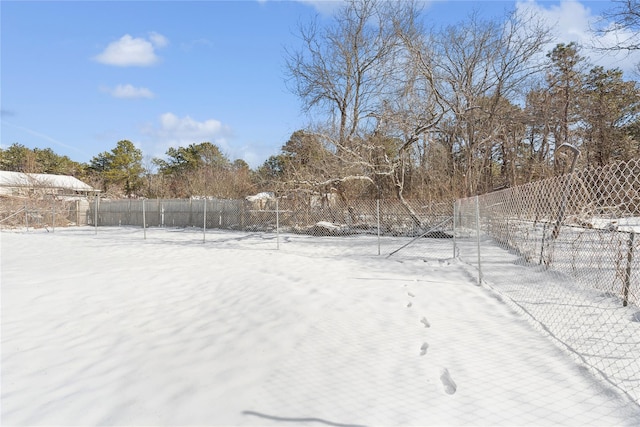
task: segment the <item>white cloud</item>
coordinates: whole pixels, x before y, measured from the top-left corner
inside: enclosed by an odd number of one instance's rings
[[[149,39],[154,45],[155,46],[159,48],[164,47],[169,44],[168,43],[168,39],[162,35],[158,33],[152,31],[149,35]]]
[[[118,85],[114,88],[102,87],[101,90],[107,93],[116,98],[130,99],[141,98],[148,98],[150,99],[155,97],[153,92],[147,88],[141,87],[135,87],[129,83],[125,85]]]
[[[588,57],[592,63],[608,68],[620,68],[626,73],[630,73],[635,69],[635,65],[640,61],[640,53],[628,55],[624,52],[603,52],[594,48],[614,45],[616,40],[621,34],[610,33],[603,35],[595,35],[591,29],[607,24],[602,22],[602,17],[594,14],[590,8],[576,0],[562,0],[559,4],[547,5],[540,1],[530,0],[526,1],[518,1],[515,8],[519,14],[527,15],[531,13],[536,15],[549,25],[553,26],[553,34],[556,40],[544,49],[549,52],[557,43],[566,43],[575,42],[583,47],[582,55]]]
[[[170,135],[176,135],[194,138],[212,136],[218,135],[225,130],[220,121],[213,119],[209,119],[202,122],[197,121],[188,116],[181,118],[172,113],[165,113],[160,116],[160,122],[162,131]]]
[[[163,36],[157,33],[151,33],[148,40],[143,38],[135,38],[128,34],[123,35],[120,39],[109,44],[103,52],[93,58],[103,64],[126,67],[127,66],[149,66],[158,62],[159,58],[156,54],[156,48],[160,48],[168,45],[168,40]]]
[[[229,153],[229,145],[227,139],[231,134],[231,129],[218,120],[214,119],[207,119],[203,121],[198,121],[188,116],[180,117],[170,112],[161,115],[155,125],[149,124],[142,129],[142,133],[148,137],[150,142],[146,144],[145,151],[152,153],[153,156],[163,156],[168,148],[173,147],[185,146],[205,142],[210,142],[218,146],[223,153]]]

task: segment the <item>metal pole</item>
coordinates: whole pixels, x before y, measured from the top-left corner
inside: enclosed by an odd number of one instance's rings
[[[277,197],[276,200],[276,224],[277,246],[277,250],[279,250],[279,201]]]
[[[95,233],[97,236],[98,218],[99,198],[100,197],[99,194],[96,194],[95,197],[94,216],[94,223]]]
[[[143,230],[143,234],[145,241],[146,239],[146,218],[145,203],[145,199],[143,199],[142,202],[142,214]]]
[[[631,284],[631,273],[633,258],[633,246],[634,242],[635,232],[631,232],[629,238],[628,242],[627,265],[625,273],[625,280],[623,292],[623,306],[627,307],[628,303],[628,297],[629,291]]]
[[[206,240],[206,223],[207,205],[207,201],[205,198],[204,202],[203,225],[203,244]]]
[[[479,197],[475,195],[475,206],[476,226],[477,248],[478,272],[478,285],[482,284],[483,277],[481,263],[481,255],[480,232],[480,226],[479,203]]]
[[[377,235],[378,251],[378,255],[382,254],[381,253],[381,248],[380,235],[381,237],[380,228],[380,198],[376,199],[376,204],[377,228]]]
[[[458,207],[458,202],[460,201],[454,201],[453,210],[453,258],[456,258],[457,254],[456,230],[457,224],[457,217],[459,208]]]

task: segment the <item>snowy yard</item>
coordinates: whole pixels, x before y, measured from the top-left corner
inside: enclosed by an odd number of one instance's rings
[[[281,236],[279,251],[273,235],[210,231],[204,244],[201,231],[150,229],[144,241],[142,229],[99,228],[97,236],[90,227],[45,231],[1,232],[2,381],[2,425],[312,425],[317,426],[492,425],[640,426],[640,410],[582,368],[486,288],[477,286],[466,265],[455,259],[428,260],[378,256],[375,236],[324,238],[295,235]],[[403,243],[400,239],[383,239],[387,253]]]

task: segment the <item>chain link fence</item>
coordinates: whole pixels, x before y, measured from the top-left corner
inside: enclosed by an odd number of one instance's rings
[[[479,280],[497,291],[531,318],[538,327],[566,348],[583,363],[640,404],[640,256],[640,160],[626,163],[618,163],[598,169],[590,169],[477,197],[460,200],[455,203],[456,241],[461,258],[477,268]],[[514,265],[522,274],[513,274]]]
[[[453,256],[452,203],[426,203],[418,201],[410,201],[405,204],[395,200],[332,200],[309,197],[275,197],[269,196],[245,200],[206,199],[152,200],[96,200],[91,205],[87,214],[90,225],[99,226],[174,227],[194,227],[202,229],[204,234],[208,230],[231,230],[251,232],[301,234],[315,236],[378,236],[378,247],[383,246],[386,254],[400,250],[403,256],[424,257],[426,253],[435,258],[449,258]]]
[[[0,197],[0,228],[10,228],[25,227],[26,229],[33,228],[45,228],[53,230],[57,227],[64,227],[88,224],[88,218],[89,202],[85,199],[77,199],[71,198],[61,199],[52,197],[48,198],[24,198]]]

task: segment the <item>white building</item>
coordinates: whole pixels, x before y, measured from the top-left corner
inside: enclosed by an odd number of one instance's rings
[[[30,195],[46,197],[88,197],[98,194],[100,191],[81,181],[74,177],[66,175],[36,174],[5,171],[0,171],[0,196],[30,196]]]

